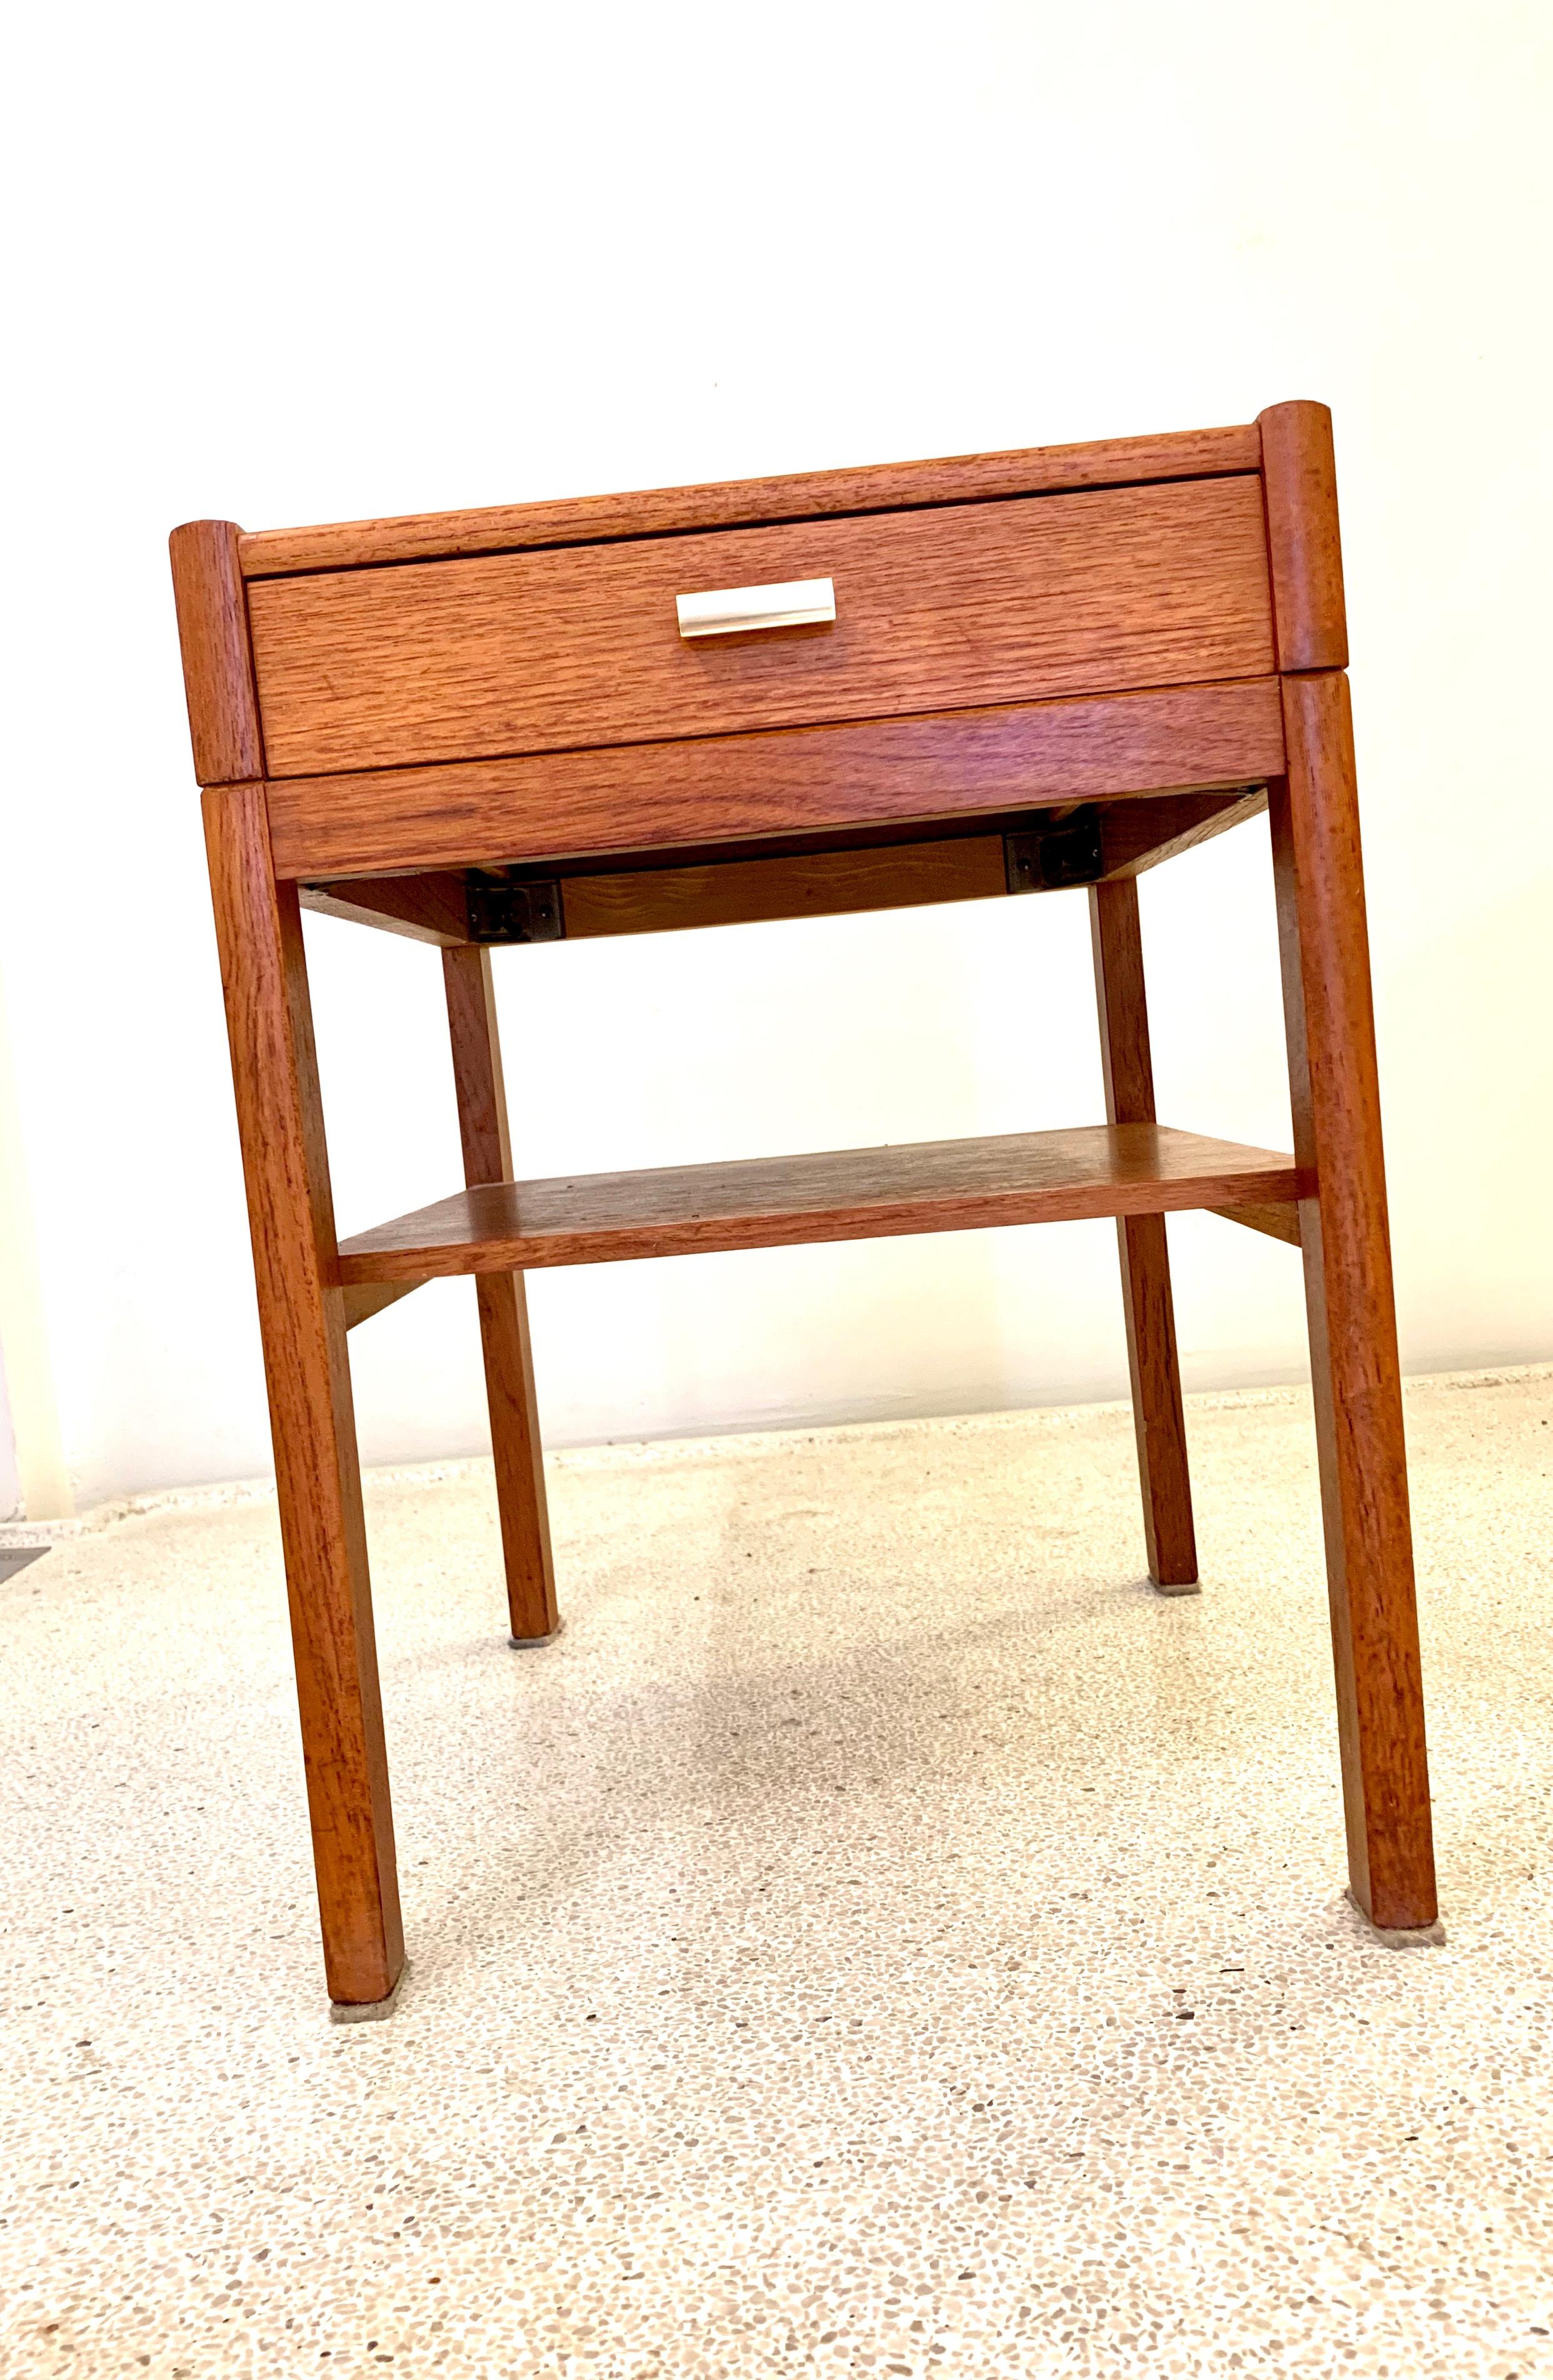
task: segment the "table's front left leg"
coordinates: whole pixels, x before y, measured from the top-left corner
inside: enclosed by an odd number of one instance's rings
[[[341,2011],[367,2009],[393,1996],[405,1959],[342,1291],[336,1286],[334,1227],[297,888],[273,878],[263,785],[218,786],[204,795],[207,843],[254,1257],[328,1991]]]

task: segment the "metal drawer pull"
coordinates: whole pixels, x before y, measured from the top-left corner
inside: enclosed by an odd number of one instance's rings
[[[826,578],[684,594],[675,597],[680,634],[686,639],[834,621],[836,615],[833,580]]]

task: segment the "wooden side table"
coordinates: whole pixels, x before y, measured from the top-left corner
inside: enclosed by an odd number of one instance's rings
[[[388,2001],[404,1956],[346,1331],[431,1278],[472,1273],[478,1292],[514,1642],[542,1643],[558,1625],[522,1276],[531,1267],[1086,1217],[1116,1217],[1150,1572],[1161,1590],[1190,1588],[1196,1567],[1163,1215],[1202,1207],[1304,1249],[1353,1894],[1378,1927],[1425,1929],[1436,1914],[1417,1633],[1346,666],[1346,638],[1329,414],[1293,402],[1243,428],[699,488],[248,535],[224,521],[180,527],[171,542],[197,775],[201,785],[254,1251],[329,1990],[346,2011]],[[562,1180],[514,1182],[489,965],[492,946],[1029,892],[1089,887],[1108,1121],[1077,1130]],[[1137,874],[1266,808],[1271,815],[1294,1125],[1292,1156],[1205,1138],[1157,1122],[1138,927]],[[341,1244],[334,1229],[299,918],[309,906],[442,946],[467,1187]]]

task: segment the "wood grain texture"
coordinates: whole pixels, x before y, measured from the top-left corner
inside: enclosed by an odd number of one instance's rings
[[[462,872],[449,871],[394,878],[383,877],[301,886],[300,898],[304,909],[348,921],[370,925],[405,937],[444,948],[468,941],[466,881]]]
[[[692,868],[646,869],[622,874],[597,873],[561,880],[566,940],[860,912],[1007,895],[1002,837],[993,835],[790,857],[761,858]]]
[[[195,773],[202,786],[262,779],[265,764],[251,661],[245,591],[237,562],[238,529],[229,521],[197,521],[173,530],[169,546]]]
[[[1100,829],[1105,880],[1136,876],[1264,812],[1268,804],[1265,786],[1241,792],[1166,795],[1101,806]]]
[[[1210,1210],[1224,1220],[1239,1224],[1297,1248],[1302,1245],[1299,1207],[1292,1202],[1217,1208]]]
[[[385,1283],[352,1285],[342,1292],[345,1326],[347,1331],[394,1304],[423,1283],[412,1280]]]
[[[559,1622],[527,1301],[520,1271],[481,1274],[477,1289],[512,1638],[523,1645],[552,1634]],[[512,1158],[490,951],[467,945],[444,951],[443,968],[466,1183],[474,1185],[505,1181],[512,1173]]]
[[[1342,669],[1349,659],[1331,416],[1326,405],[1296,400],[1268,409],[1259,418],[1279,669],[1284,673]]]
[[[249,613],[266,752],[275,775],[348,771],[714,735],[1267,674],[1274,665],[1261,483],[1245,475],[1159,486],[261,582],[249,586]],[[677,633],[677,592],[819,577],[836,583],[835,625],[686,643]]]
[[[623,871],[602,869],[558,878],[565,940],[861,913],[1007,895],[1003,842],[1001,832],[780,854],[684,867],[648,866]],[[1106,879],[1136,875],[1265,810],[1266,791],[1175,795],[1120,803],[1103,809],[1100,824]],[[402,878],[346,880],[299,888],[303,908],[449,946],[464,942],[465,877],[451,873]],[[1017,832],[1064,813],[1025,813],[1013,822]]]
[[[1261,462],[1255,424],[1013,452],[798,474],[759,480],[261,532],[240,539],[240,565],[249,577],[363,566],[675,533],[1256,470]]]
[[[1160,1587],[1179,1589],[1196,1582],[1197,1567],[1181,1382],[1163,1213],[1119,1217],[1117,1228],[1134,1425],[1150,1578]],[[1126,877],[1091,887],[1089,901],[1107,1115],[1112,1126],[1152,1125],[1156,1113],[1136,880]]]
[[[879,722],[412,771],[273,781],[268,792],[276,872],[301,879],[563,859],[896,823],[946,820],[1156,792],[1236,786],[1282,771],[1285,758],[1277,678]]]
[[[1304,1185],[1291,1158],[1147,1123],[806,1155],[638,1172],[503,1184],[475,1188],[351,1238],[340,1250],[341,1278],[351,1282],[638,1258],[667,1255],[1161,1211],[1298,1196]]]
[[[1284,681],[1289,775],[1271,788],[1270,806],[1296,1155],[1320,1186],[1300,1208],[1328,1565],[1351,1879],[1354,1899],[1382,1928],[1425,1928],[1438,1914],[1408,1495],[1358,819],[1347,681],[1329,674]]]
[[[262,788],[235,785],[205,795],[206,832],[259,1300],[325,1962],[332,1998],[345,2005],[381,2001],[394,1988],[404,1954],[343,1302],[334,1265],[334,1229],[297,892],[272,879]]]

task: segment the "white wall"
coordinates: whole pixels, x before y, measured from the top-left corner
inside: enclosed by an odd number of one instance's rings
[[[0,1522],[9,1520],[18,1513],[21,1504],[20,1480],[10,1406],[3,1359],[3,1350],[0,1350]]]
[[[7,793],[0,938],[64,1434],[81,1494],[260,1472],[268,1452],[234,1125],[164,548],[170,525],[202,514],[273,526],[1241,420],[1277,398],[1316,395],[1336,408],[1403,1351],[1415,1368],[1553,1354],[1547,1219],[1552,858],[1544,694],[1549,538],[1545,154],[1553,76],[1546,6],[1401,5],[824,6],[184,8],[32,11],[7,220],[24,232],[9,453]],[[505,953],[499,964],[520,1167],[614,1166],[1093,1120],[1099,1091],[1083,897]],[[555,1440],[1114,1394],[1124,1379],[1110,1229],[1086,1226],[601,1269],[532,1285],[545,1427]],[[1279,1144],[1288,1133],[1264,826],[1256,825],[1145,883],[1161,1111],[1170,1121]],[[318,922],[309,941],[343,1230],[453,1187],[457,1161],[434,953],[360,929]],[[428,1289],[352,1338],[369,1458],[473,1448],[482,1436],[472,1293]],[[1185,1364],[1195,1385],[1289,1378],[1304,1361],[1296,1260],[1251,1234],[1195,1217],[1172,1227]]]

